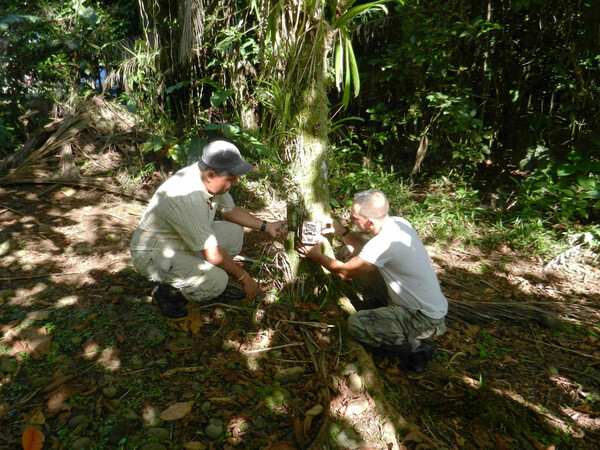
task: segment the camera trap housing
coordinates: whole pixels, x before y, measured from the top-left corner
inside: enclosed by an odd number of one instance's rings
[[[321,223],[317,221],[306,220],[302,222],[302,223],[298,231],[298,235],[300,239],[301,243],[308,245],[314,245],[319,243],[321,235]]]

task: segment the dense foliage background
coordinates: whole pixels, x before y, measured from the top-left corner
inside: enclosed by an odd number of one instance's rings
[[[135,171],[170,159],[179,165],[198,152],[204,139],[217,132],[237,141],[250,157],[282,164],[281,143],[294,131],[292,86],[283,84],[278,74],[292,69],[281,65],[283,52],[291,54],[284,41],[286,22],[274,19],[302,8],[323,8],[323,24],[336,29],[334,44],[352,43],[352,57],[333,55],[330,89],[330,177],[332,206],[340,205],[357,190],[375,185],[390,193],[396,208],[410,208],[408,191],[427,191],[432,182],[439,194],[446,187],[452,196],[428,195],[425,200],[433,213],[438,206],[456,219],[485,220],[488,226],[518,228],[522,237],[549,224],[594,225],[600,210],[600,132],[599,93],[600,3],[595,0],[564,2],[558,0],[478,1],[411,0],[391,2],[290,2],[257,0],[249,2],[145,2],[74,0],[66,3],[52,0],[21,2],[2,0],[0,22],[0,156],[8,156],[25,143],[30,133],[85,96],[102,94],[123,104],[140,118],[140,127],[152,134],[150,139],[140,143],[140,156]],[[447,211],[448,200],[455,204]],[[359,72],[361,83],[353,79]]]

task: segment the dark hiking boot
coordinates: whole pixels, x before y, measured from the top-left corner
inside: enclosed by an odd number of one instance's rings
[[[409,353],[406,360],[406,365],[407,369],[413,372],[418,373],[423,373],[426,369],[428,364],[433,358],[435,354],[435,349],[432,344],[426,341],[421,341],[421,345],[415,350]]]
[[[216,299],[229,300],[239,300],[245,298],[246,294],[241,287],[231,282],[229,282],[226,287],[223,293],[221,293]]]
[[[179,319],[187,316],[188,312],[184,307],[187,301],[177,289],[165,284],[159,284],[152,290],[152,296],[158,305],[161,312],[165,317],[172,319]]]

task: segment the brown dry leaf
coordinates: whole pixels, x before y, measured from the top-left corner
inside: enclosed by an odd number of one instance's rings
[[[66,401],[78,391],[74,388],[63,384],[55,390],[43,397],[47,399],[47,408],[51,413],[56,412],[60,409],[64,402]]]
[[[44,392],[48,392],[52,391],[61,385],[74,378],[76,376],[74,374],[61,376],[58,373],[58,377],[54,379],[51,383],[44,388]]]
[[[189,312],[190,325],[190,329],[193,335],[194,334],[198,334],[203,325],[202,317],[199,310],[195,309],[191,309]]]
[[[573,408],[573,410],[587,414],[592,415],[596,415],[599,413],[597,413],[593,410],[592,410],[590,406],[586,404],[578,406],[577,406]]]
[[[20,324],[21,320],[22,319],[17,319],[1,327],[0,328],[0,333],[5,334],[13,328],[19,324]]]
[[[414,430],[407,434],[404,438],[403,442],[409,441],[419,443],[423,442],[424,438],[422,433],[418,430]]]
[[[85,319],[85,321],[78,325],[73,326],[71,330],[77,331],[81,331],[87,327],[90,321],[94,319],[99,316],[99,313],[93,313]]]
[[[124,335],[119,331],[118,330],[114,332],[115,336],[120,343],[124,343],[126,339]]]
[[[476,338],[478,332],[480,331],[480,327],[476,325],[470,325],[463,327],[463,330],[467,336],[473,339]]]
[[[175,403],[167,408],[166,410],[161,413],[160,418],[168,421],[177,420],[182,418],[189,414],[195,401],[189,401],[187,402],[179,402]]]
[[[26,327],[19,331],[18,340],[13,344],[12,355],[24,351],[35,359],[41,359],[49,355],[52,338],[44,327]]]
[[[459,447],[464,447],[466,443],[466,439],[461,436],[455,431],[453,430],[454,435],[455,437],[456,445]]]
[[[28,414],[24,414],[24,419],[25,423],[32,425],[42,425],[45,423],[45,419],[42,408],[41,407],[37,407],[32,411]]]
[[[289,443],[284,441],[280,442],[278,442],[266,448],[265,450],[296,450],[296,448]]]
[[[500,362],[509,364],[507,363],[519,364],[519,361],[513,358],[508,355],[505,355],[503,359]]]
[[[180,319],[175,322],[175,323],[181,331],[188,333],[190,329],[190,325],[189,314],[188,317],[183,318],[185,319]],[[168,321],[171,322],[173,321]]]
[[[84,343],[83,348],[85,357],[90,358],[96,355],[96,354],[99,350],[100,346],[99,342],[93,337],[91,337]]]
[[[555,450],[555,449],[554,445],[548,446],[545,445],[535,440],[533,440],[532,444],[536,450]]]
[[[39,430],[33,427],[29,427],[23,432],[22,439],[23,450],[41,450],[45,441],[45,437],[43,433]]]
[[[207,448],[206,445],[201,442],[197,441],[191,441],[187,443],[182,446],[187,450],[204,450]]]
[[[33,311],[27,314],[27,318],[34,321],[38,321],[45,320],[49,317],[50,313],[51,312],[46,310],[46,311],[39,310],[37,311]]]
[[[306,415],[302,424],[303,430],[304,435],[307,437],[309,436],[310,428],[311,430],[311,425],[312,421],[315,416],[311,415]]]
[[[502,436],[498,434],[494,434],[494,439],[496,446],[497,450],[512,450],[512,447]]]

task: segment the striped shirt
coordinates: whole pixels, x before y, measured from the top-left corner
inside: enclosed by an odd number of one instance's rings
[[[208,192],[201,179],[198,166],[194,163],[176,172],[157,189],[150,202],[134,234],[130,247],[131,251],[148,251],[181,250],[195,252],[216,247],[218,242],[211,228],[217,210],[224,212],[231,211],[235,205],[230,194],[213,195]]]

